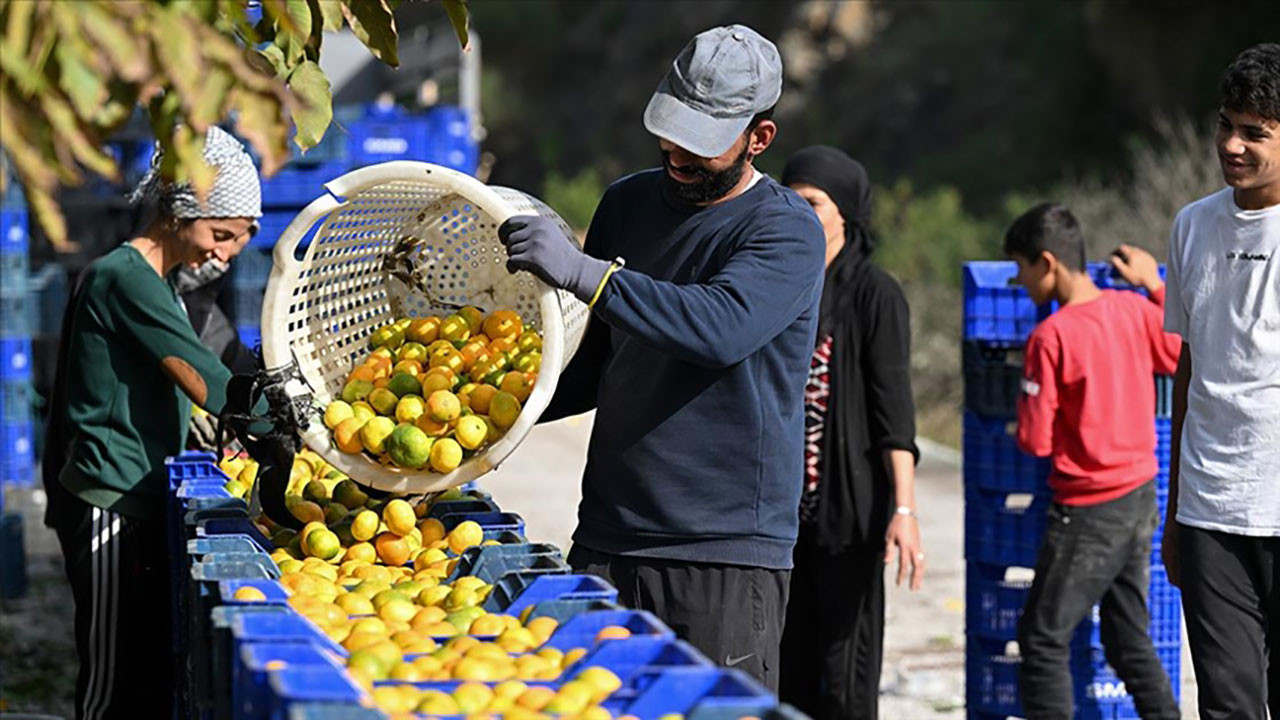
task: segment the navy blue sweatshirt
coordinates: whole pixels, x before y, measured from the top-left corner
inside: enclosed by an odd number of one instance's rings
[[[664,192],[662,170],[648,170],[619,180],[604,193],[584,243],[588,254],[602,259],[624,258],[627,266],[612,276],[595,308],[583,343],[561,379],[544,421],[596,409],[574,542],[607,553],[778,569],[791,568],[803,471],[803,397],[815,336],[824,264],[824,234],[815,214],[799,196],[766,177],[734,199],[705,208],[686,204]]]

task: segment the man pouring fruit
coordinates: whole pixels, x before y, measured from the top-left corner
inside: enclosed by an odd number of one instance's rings
[[[723,664],[745,670],[776,690],[780,640],[794,543],[803,459],[803,396],[814,339],[824,263],[824,231],[806,202],[752,167],[778,133],[771,113],[781,94],[782,65],[775,45],[749,28],[735,24],[702,32],[681,51],[644,111],[644,127],[657,138],[663,167],[624,176],[605,191],[580,251],[550,218],[516,215],[499,228],[512,271],[526,270],[590,304],[593,320],[543,419],[596,410],[570,564],[577,570],[602,575],[620,589],[620,602],[655,612],[684,638]]]

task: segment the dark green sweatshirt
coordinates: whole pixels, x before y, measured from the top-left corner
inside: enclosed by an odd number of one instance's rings
[[[153,269],[133,246],[125,244],[92,263],[86,270],[70,312],[70,339],[62,344],[67,355],[62,360],[64,411],[61,415],[61,436],[67,440],[67,455],[59,479],[68,490],[86,502],[132,517],[161,518],[168,486],[164,460],[183,450],[192,404],[187,391],[210,413],[220,413],[231,374],[213,353],[200,342],[170,285]]]

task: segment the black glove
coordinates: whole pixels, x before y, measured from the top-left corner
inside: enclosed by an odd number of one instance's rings
[[[250,375],[235,375],[228,384],[226,404],[219,418],[218,446],[222,447],[228,433],[234,436],[260,465],[257,482],[250,497],[250,512],[262,512],[278,525],[297,529],[303,524],[289,512],[284,499],[292,468],[294,456],[301,446],[297,431],[301,424],[299,419],[305,416],[305,409],[296,407],[284,389],[285,382],[292,376],[290,372],[260,372]]]

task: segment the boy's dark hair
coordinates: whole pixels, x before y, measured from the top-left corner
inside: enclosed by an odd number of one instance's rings
[[[1221,82],[1222,106],[1229,110],[1254,114],[1273,120],[1280,120],[1280,43],[1262,43],[1249,48],[1240,53],[1227,69]]]
[[[1032,208],[1015,220],[1006,233],[1004,241],[1004,252],[1010,256],[1019,256],[1030,262],[1037,262],[1042,252],[1049,252],[1070,271],[1080,272],[1085,269],[1085,244],[1083,232],[1077,219],[1065,206],[1055,203],[1043,203]]]

